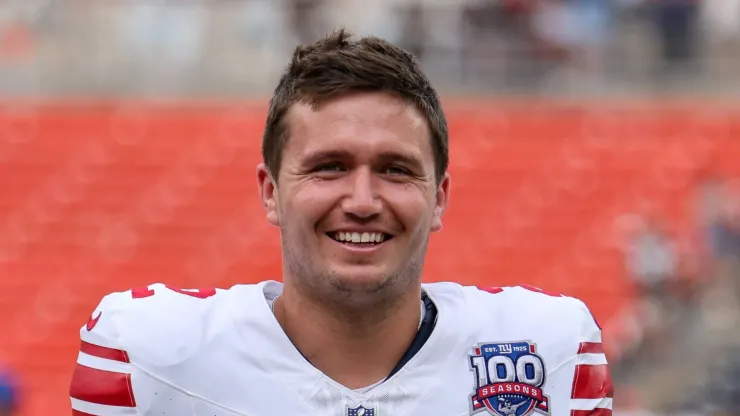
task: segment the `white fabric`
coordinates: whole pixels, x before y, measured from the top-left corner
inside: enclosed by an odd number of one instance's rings
[[[150,416],[165,414],[223,416],[269,416],[277,414],[294,414],[318,416],[352,416],[350,410],[362,405],[376,416],[449,415],[494,414],[484,408],[474,409],[479,400],[473,400],[479,378],[472,358],[483,343],[505,349],[519,341],[529,341],[544,364],[543,393],[551,416],[569,416],[572,409],[611,408],[611,398],[605,396],[573,398],[576,373],[584,377],[588,369],[607,362],[601,350],[580,351],[583,342],[599,345],[602,334],[585,305],[575,298],[548,295],[518,287],[506,288],[496,294],[451,283],[424,284],[424,290],[438,309],[437,324],[427,343],[399,372],[385,382],[357,391],[341,386],[310,365],[293,346],[271,313],[270,304],[281,291],[280,282],[265,282],[256,285],[239,285],[206,298],[199,298],[171,290],[160,284],[151,285],[154,296],[134,299],[130,291],[110,294],[103,299],[93,315],[101,314],[96,326],[89,332],[84,326],[80,332],[83,342],[126,351],[131,365],[116,364],[109,369],[116,371],[130,370],[136,414],[129,409],[99,406],[72,399],[73,408],[100,416],[132,414]],[[78,366],[105,367],[105,361],[81,356]],[[511,395],[498,397],[502,402],[493,401],[492,406],[504,406],[503,400]],[[593,379],[594,388],[607,383],[602,379]],[[521,353],[534,361],[533,354]],[[533,408],[526,415],[538,414]]]

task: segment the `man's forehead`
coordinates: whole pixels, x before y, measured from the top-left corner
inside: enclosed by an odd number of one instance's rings
[[[379,96],[375,104],[390,104],[384,105],[367,106],[374,101],[362,98],[338,100],[316,109],[306,103],[296,103],[288,112],[286,116],[290,138],[288,146],[294,145],[303,152],[310,152],[338,146],[355,147],[386,147],[378,150],[388,152],[392,148],[397,148],[401,151],[422,154],[426,148],[432,149],[425,120],[415,107],[391,96],[388,100]]]
[[[372,115],[380,117],[391,117],[399,115],[407,111],[412,111],[416,110],[416,106],[408,100],[390,93],[382,92],[350,92],[315,102],[308,100],[301,100],[292,104],[289,110],[299,115],[307,116],[328,115],[362,116],[368,114],[368,108],[372,108]],[[417,111],[417,115],[422,116]]]
[[[394,129],[415,130],[426,133],[427,128],[424,116],[414,105],[402,99],[389,94],[381,93],[358,93],[328,100],[317,105],[304,101],[294,103],[288,110],[286,116],[286,121],[294,131],[306,133],[313,132],[335,131],[342,128],[349,129],[354,125],[357,129],[363,126],[370,127],[378,127],[383,126]]]

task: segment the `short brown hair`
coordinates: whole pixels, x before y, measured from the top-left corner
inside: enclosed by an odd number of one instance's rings
[[[415,105],[427,120],[435,162],[435,175],[438,184],[447,170],[449,157],[447,124],[438,95],[412,55],[404,50],[376,37],[364,37],[358,40],[352,40],[352,35],[342,29],[313,44],[300,46],[295,49],[292,59],[277,86],[270,101],[262,147],[263,160],[271,174],[277,180],[283,153],[289,134],[284,116],[293,103],[306,100],[314,106],[345,93],[365,91],[382,91],[397,95]]]

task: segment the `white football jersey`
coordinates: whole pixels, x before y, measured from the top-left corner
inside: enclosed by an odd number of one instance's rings
[[[611,416],[612,384],[602,344],[600,328],[585,305],[575,298],[549,294],[527,287],[481,289],[450,283],[425,284],[422,289],[437,308],[435,329],[421,349],[393,376],[369,389],[351,390],[333,381],[306,361],[290,341],[271,312],[270,304],[283,288],[280,283],[271,281],[253,285],[240,285],[227,289],[182,290],[160,284],[105,296],[81,331],[81,346],[70,390],[73,414],[103,416],[263,416],[286,415],[347,416],[467,416],[472,415],[521,416],[541,414],[559,416]]]

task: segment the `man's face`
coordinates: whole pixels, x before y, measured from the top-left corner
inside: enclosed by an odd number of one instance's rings
[[[399,293],[419,280],[430,232],[441,230],[441,219],[449,198],[449,176],[445,176],[438,186],[435,180],[434,160],[429,131],[424,118],[414,106],[390,95],[381,93],[358,93],[337,98],[322,104],[317,110],[304,103],[295,103],[287,115],[290,136],[285,147],[277,184],[263,165],[258,168],[258,178],[262,199],[267,209],[268,222],[280,227],[283,250],[283,259],[288,278],[315,295],[341,296],[346,302]]]

